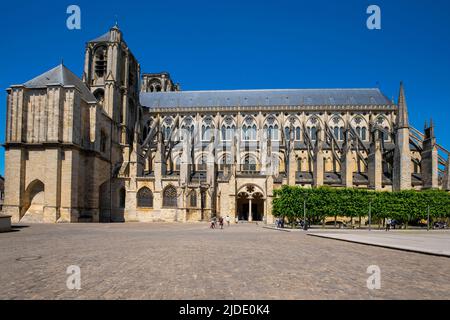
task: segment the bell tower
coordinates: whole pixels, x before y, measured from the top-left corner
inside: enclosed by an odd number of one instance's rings
[[[133,139],[134,127],[138,119],[140,66],[124,40],[123,35],[116,23],[108,32],[101,36],[90,41],[86,44],[83,80],[97,99],[106,114],[118,125],[120,138],[119,139],[121,145],[130,145]]]

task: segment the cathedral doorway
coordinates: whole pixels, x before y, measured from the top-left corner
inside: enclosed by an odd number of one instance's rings
[[[44,192],[45,188],[44,184],[39,180],[35,180],[31,182],[26,190],[24,199],[25,201],[23,211],[24,212],[21,222],[44,222],[44,210],[45,196]]]
[[[263,221],[264,215],[264,201],[262,193],[254,190],[256,189],[252,186],[247,186],[246,190],[239,193],[237,200],[237,214],[240,221]]]

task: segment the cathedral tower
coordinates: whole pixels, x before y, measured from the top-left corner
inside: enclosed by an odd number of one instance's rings
[[[139,101],[139,88],[140,68],[139,64],[125,42],[122,33],[116,24],[105,34],[87,43],[85,51],[85,60],[83,80],[102,106],[105,113],[119,125],[120,143],[123,145],[129,145],[133,138],[135,124],[137,121]]]

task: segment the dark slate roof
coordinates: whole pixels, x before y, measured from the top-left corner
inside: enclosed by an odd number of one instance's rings
[[[141,105],[151,108],[166,108],[179,107],[184,108],[207,107],[222,106],[220,107],[247,106],[319,106],[370,105],[391,105],[392,103],[378,88],[370,88],[368,89],[292,89],[270,90],[242,90],[220,91],[189,91],[167,92],[144,92],[140,94],[140,99]]]
[[[353,179],[354,183],[358,185],[361,184],[368,184],[369,182],[369,180],[367,174],[361,173],[355,173],[357,172],[353,173]]]
[[[313,181],[313,176],[312,172],[297,171],[296,174],[296,182],[301,183],[312,183]]]
[[[109,41],[110,37],[110,31],[109,31],[104,34],[88,42],[100,42]]]
[[[324,175],[324,182],[327,184],[341,184],[341,177],[340,173],[329,172],[325,172]]]
[[[81,93],[84,100],[88,102],[95,102],[97,101],[94,95],[90,91],[84,83],[78,77],[62,64],[61,64],[56,67],[28,81],[23,84],[26,88],[44,88],[49,85],[75,86]]]

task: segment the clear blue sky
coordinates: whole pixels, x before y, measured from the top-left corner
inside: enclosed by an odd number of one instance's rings
[[[238,1],[233,0],[213,1],[114,1],[45,1],[8,1],[2,4],[0,24],[3,36],[0,64],[0,87],[5,90],[9,85],[22,83],[59,64],[62,58],[67,66],[79,76],[82,72],[85,42],[106,32],[114,23],[116,14],[125,38],[141,65],[143,72],[168,71],[184,90],[217,89],[368,87],[379,86],[386,95],[397,99],[399,82],[404,80],[411,121],[417,129],[423,129],[424,120],[431,117],[435,120],[438,142],[450,149],[449,123],[450,93],[450,0],[374,1],[355,0],[341,1],[314,0]],[[382,12],[382,31],[369,31],[366,27],[366,8],[372,4],[380,5]],[[71,31],[66,28],[66,7],[75,3],[81,7],[81,30]],[[5,127],[6,95],[2,89],[0,100],[0,142],[4,142]],[[0,174],[4,173],[4,152],[3,147],[0,154]]]

